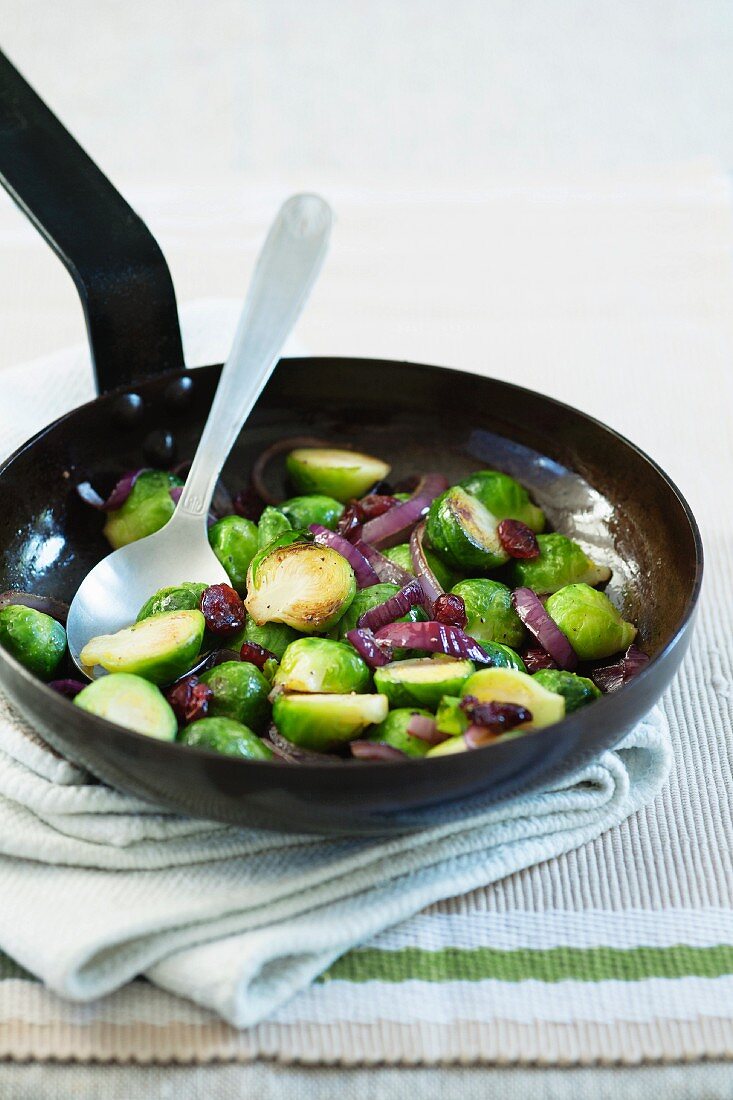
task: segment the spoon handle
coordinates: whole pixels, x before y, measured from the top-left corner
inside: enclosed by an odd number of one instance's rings
[[[217,390],[189,473],[171,524],[189,517],[206,517],[219,473],[241,429],[276,365],[281,350],[307,299],[321,267],[327,249],[332,222],[332,213],[328,204],[316,194],[294,195],[283,204],[270,230],[258,260],[230,353],[222,370]]]

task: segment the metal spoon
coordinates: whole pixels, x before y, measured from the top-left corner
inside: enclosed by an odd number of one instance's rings
[[[89,677],[92,671],[81,665],[78,656],[91,637],[114,632],[133,623],[142,604],[160,588],[186,581],[227,584],[229,578],[208,543],[206,519],[218,475],[239,433],[276,364],[283,345],[303,307],[318,274],[327,249],[332,221],[330,206],[318,195],[293,195],[280,209],[260,254],[227,362],[223,367],[215,397],[184,488],[172,518],[160,531],[112,552],[88,574],[74,597],[67,620],[68,647],[77,666]]]

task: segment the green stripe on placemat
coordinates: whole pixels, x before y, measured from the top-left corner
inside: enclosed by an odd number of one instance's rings
[[[353,951],[340,958],[320,977],[319,981],[340,980],[352,982],[381,981],[385,982],[422,981],[478,981],[492,979],[508,982],[532,980],[547,982],[574,980],[593,982],[608,980],[633,981],[654,978],[679,978],[691,976],[714,978],[733,973],[733,945],[702,947],[678,945],[667,947],[643,947],[624,949],[606,947],[578,948],[562,947],[540,950],[511,950],[446,948],[434,951],[417,948],[405,948],[393,951],[368,948]]]

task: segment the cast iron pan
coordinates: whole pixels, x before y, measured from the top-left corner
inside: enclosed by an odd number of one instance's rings
[[[0,649],[0,686],[52,746],[112,785],[195,816],[269,828],[339,834],[414,829],[466,811],[456,802],[475,796],[501,798],[552,781],[614,745],[642,718],[669,684],[688,646],[702,574],[702,546],[695,521],[684,499],[663,472],[638,448],[601,423],[547,397],[498,381],[432,366],[386,361],[311,358],[281,362],[225,467],[224,480],[233,490],[245,485],[254,456],[276,439],[306,433],[366,449],[391,461],[397,478],[431,467],[455,479],[476,468],[495,466],[522,479],[557,529],[577,535],[615,569],[609,593],[639,628],[641,645],[654,659],[634,682],[545,731],[465,754],[402,763],[301,766],[244,761],[149,739],[91,716],[49,690]],[[100,397],[46,427],[0,466],[0,589],[18,588],[70,600],[84,575],[107,551],[98,514],[80,503],[72,487],[85,478],[103,486],[122,471],[150,462],[179,460],[192,456],[217,384],[219,364],[184,372],[173,287],[163,256],[147,229],[9,63],[0,54],[0,174],[5,185],[55,248],[75,278],[83,300]]]

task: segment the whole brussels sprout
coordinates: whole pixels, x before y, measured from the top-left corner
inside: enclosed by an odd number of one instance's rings
[[[148,617],[112,634],[96,636],[86,643],[79,655],[80,664],[92,669],[99,666],[110,672],[135,674],[157,684],[166,684],[185,674],[194,664],[201,648],[205,629],[205,619],[200,611],[196,609],[165,612]]]
[[[201,598],[207,586],[205,583],[183,582],[177,585],[165,587],[157,591],[143,606],[138,613],[136,623],[155,615],[172,611],[189,610],[199,610]]]
[[[561,670],[544,669],[534,673],[534,679],[547,689],[564,697],[566,713],[570,713],[591,702],[602,694],[591,680],[574,673]]]
[[[267,760],[273,758],[273,753],[263,740],[244,724],[226,717],[206,717],[191,724],[182,731],[179,740],[186,745],[207,749],[227,755],[254,760]]]
[[[371,456],[354,451],[335,449],[301,448],[292,451],[286,458],[287,473],[296,488],[302,493],[328,495],[343,503],[363,495],[376,483],[386,478],[390,471],[389,465]]]
[[[277,508],[268,505],[262,512],[258,526],[258,549],[263,549],[280,536],[294,528],[287,516]]]
[[[123,673],[111,673],[92,682],[76,695],[73,702],[82,709],[118,725],[162,741],[174,741],[179,726],[174,712],[158,687],[138,675]]]
[[[459,574],[445,565],[435,553],[424,547],[425,558],[439,584],[447,592],[460,578]],[[404,543],[380,552],[407,572],[414,576],[414,570],[409,543]]]
[[[400,590],[398,585],[384,582],[366,588],[358,590],[349,607],[340,620],[336,628],[340,639],[345,639],[346,634],[357,627],[359,618],[369,610],[383,603]],[[427,616],[421,607],[413,606],[405,616],[395,621],[398,622],[414,622],[426,620]],[[403,649],[396,649],[393,656],[395,660],[402,660],[410,651]]]
[[[182,479],[163,471],[150,470],[142,473],[138,476],[128,497],[119,509],[108,513],[103,531],[111,546],[115,549],[147,536],[162,528],[169,520],[175,509],[175,504],[170,495],[170,488],[183,485]]]
[[[244,628],[241,632],[227,642],[227,646],[238,650],[244,642],[250,642],[258,645],[270,651],[280,661],[287,647],[301,635],[297,631],[283,623],[270,622],[259,625],[248,615]]]
[[[498,520],[478,499],[459,486],[453,486],[437,497],[431,504],[426,523],[426,532],[432,547],[449,566],[463,571],[476,570],[485,572],[504,564],[509,558],[498,537]]]
[[[462,580],[451,589],[452,593],[463,598],[467,616],[466,633],[480,642],[493,641],[515,648],[520,647],[525,635],[525,629],[512,605],[510,589],[504,583],[484,578]]]
[[[344,512],[343,504],[331,497],[320,494],[310,494],[291,498],[279,505],[279,509],[289,521],[293,529],[306,529],[315,523],[330,530],[335,531],[339,520]]]
[[[512,648],[501,643],[486,641],[482,641],[481,646],[490,658],[492,663],[492,667],[499,667],[513,669],[526,673],[527,669],[522,657]]]
[[[581,660],[593,660],[607,657],[627,648],[635,638],[637,632],[634,625],[624,620],[605,594],[583,583],[566,586],[550,596],[546,604],[547,612],[568,639]]]
[[[281,735],[293,743],[315,751],[323,751],[358,737],[363,730],[370,725],[382,722],[388,713],[388,703],[385,696],[377,694],[300,694],[281,693],[275,697],[273,704],[273,719]]]
[[[544,530],[545,518],[541,509],[530,501],[528,491],[514,479],[503,473],[492,470],[475,471],[458,483],[470,493],[481,501],[488,511],[500,521],[509,518],[519,520],[536,532]]]
[[[250,520],[236,515],[230,515],[218,520],[210,529],[208,535],[210,544],[216,556],[226,571],[233,587],[241,594],[245,593],[247,572],[251,561],[259,549],[259,535],[257,525]]]
[[[612,574],[609,568],[593,562],[576,542],[558,532],[538,536],[537,540],[540,547],[540,555],[535,559],[514,560],[510,568],[512,582],[515,587],[528,587],[541,594],[553,593],[569,584],[582,583],[594,586],[608,580]]]
[[[261,729],[269,719],[270,709],[268,697],[270,689],[269,682],[256,666],[248,662],[226,661],[200,676],[200,681],[208,685],[214,694],[209,703],[208,713],[211,718],[228,718],[257,730]]]
[[[326,633],[335,625],[351,604],[356,593],[356,583],[353,570],[347,560],[331,548],[306,542],[293,542],[258,553],[248,570],[246,609],[256,623],[282,622],[305,634]]]
[[[389,712],[386,718],[371,731],[366,740],[381,744],[385,744],[399,750],[411,757],[424,757],[430,748],[429,743],[410,734],[406,729],[413,715],[432,717],[429,711],[418,708],[399,708]]]
[[[292,642],[285,651],[273,682],[274,686],[289,692],[344,693],[365,691],[369,683],[370,673],[368,666],[351,646],[342,642],[316,637],[305,637]]]
[[[60,663],[66,648],[66,634],[63,626],[50,616],[31,608],[20,605],[9,605],[0,610],[0,645],[31,672],[43,678],[50,678]]]

